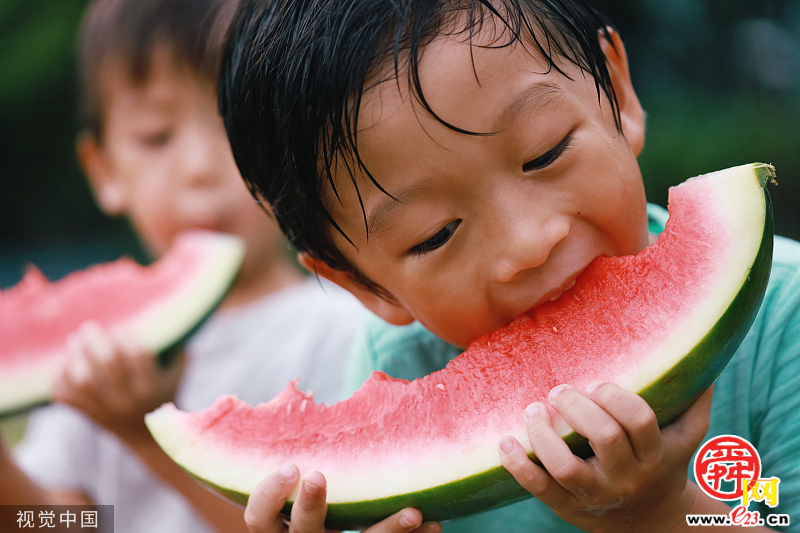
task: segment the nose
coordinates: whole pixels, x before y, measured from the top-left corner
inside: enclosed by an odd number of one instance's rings
[[[210,128],[199,125],[187,131],[183,139],[182,154],[176,171],[180,176],[182,185],[187,189],[197,189],[218,188],[222,182],[224,174],[224,164],[227,158],[233,157],[223,152],[223,148],[227,149],[227,139],[217,139],[219,133]]]
[[[566,238],[570,230],[570,221],[568,216],[553,213],[546,209],[541,209],[524,216],[509,217],[507,223],[500,225],[500,234],[496,236],[498,243],[502,243],[499,247],[499,252],[492,266],[493,279],[501,283],[512,282],[519,274],[541,266],[545,263],[555,247]]]

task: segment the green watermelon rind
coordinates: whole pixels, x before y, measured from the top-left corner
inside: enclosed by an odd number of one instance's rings
[[[753,323],[763,300],[771,268],[773,243],[773,227],[772,204],[765,184],[774,179],[774,169],[767,165],[754,165],[754,171],[763,189],[766,208],[760,245],[748,276],[730,305],[706,336],[673,367],[638,392],[654,410],[661,427],[673,421],[692,404],[703,391],[710,387],[733,356]],[[371,525],[406,507],[419,508],[425,520],[446,520],[474,513],[475,509],[488,510],[531,497],[503,467],[495,467],[459,480],[418,491],[372,500],[328,504],[326,527],[334,529],[357,529]],[[563,437],[571,449],[577,456],[586,457],[594,455],[586,438],[573,432]],[[246,505],[248,494],[220,486],[187,470],[196,479],[235,502]],[[289,501],[282,511],[288,515],[293,504]],[[529,456],[536,461],[535,454]]]
[[[197,331],[214,312],[226,296],[237,277],[244,255],[244,245],[240,238],[232,235],[220,234],[213,237],[225,243],[224,247],[220,247],[216,250],[214,260],[218,264],[204,277],[197,280],[199,285],[212,278],[217,280],[217,287],[213,288],[213,297],[202,302],[202,315],[188,320],[189,328],[182,324],[166,335],[160,335],[154,353],[161,367],[168,367],[179,353],[185,341]],[[32,409],[50,404],[48,385],[47,392],[32,394],[27,398],[12,403],[3,399],[0,403],[0,418],[12,417],[27,412]],[[196,306],[196,301],[188,301],[182,305]],[[162,311],[161,315],[168,314]]]

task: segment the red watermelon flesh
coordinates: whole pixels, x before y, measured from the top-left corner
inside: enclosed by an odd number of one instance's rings
[[[234,279],[243,255],[243,245],[238,237],[203,231],[192,231],[180,235],[163,259],[146,268],[127,258],[73,273],[56,282],[49,282],[39,270],[31,265],[20,283],[0,293],[0,413],[47,400],[50,382],[65,356],[66,338],[88,320],[94,320],[105,328],[115,327],[129,330],[144,348],[157,352],[169,348],[202,320],[221,299]]]
[[[565,382],[581,390],[593,380],[613,381],[645,396],[663,423],[669,422],[712,382],[730,358],[752,322],[766,286],[771,255],[771,208],[762,186],[774,171],[766,165],[748,165],[692,179],[670,191],[670,218],[659,240],[636,256],[596,259],[563,296],[515,319],[508,327],[478,339],[441,371],[410,382],[376,372],[350,399],[328,406],[316,403],[292,383],[271,402],[252,407],[228,395],[203,412],[185,413],[168,404],[148,416],[148,424],[157,441],[182,466],[222,493],[242,503],[260,479],[291,461],[304,472],[319,470],[328,477],[329,525],[338,528],[371,523],[408,505],[421,507],[426,519],[442,519],[475,512],[525,496],[499,466],[497,442],[509,433],[528,446],[522,411],[533,401],[544,401],[552,387]],[[558,417],[557,428],[581,454],[589,451]]]

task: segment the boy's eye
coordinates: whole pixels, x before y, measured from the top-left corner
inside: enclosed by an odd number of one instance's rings
[[[572,141],[572,133],[570,133],[555,147],[541,156],[533,160],[528,162],[523,165],[523,171],[528,172],[541,169],[551,164],[568,149]]]
[[[158,147],[166,145],[169,141],[171,139],[172,133],[170,130],[163,130],[155,133],[149,134],[145,134],[140,136],[140,142],[144,145],[150,147]]]
[[[462,220],[456,220],[449,223],[429,239],[417,245],[410,249],[410,253],[421,255],[434,250],[442,246],[449,240]]]

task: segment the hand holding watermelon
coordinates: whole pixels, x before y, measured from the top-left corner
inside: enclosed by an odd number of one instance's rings
[[[299,479],[299,471],[295,465],[287,464],[280,470],[266,477],[257,487],[249,499],[245,512],[245,521],[251,533],[277,533],[307,531],[322,531],[325,527],[327,508],[326,498],[327,480],[320,472],[311,472],[305,475],[297,492],[289,521],[285,520],[282,511],[288,499],[296,487]],[[422,522],[422,514],[417,509],[405,508],[367,529],[364,533],[437,533],[442,530],[438,522]]]
[[[575,455],[554,429],[548,408],[542,403],[531,404],[524,413],[531,446],[545,468],[540,467],[529,458],[524,449],[513,437],[505,437],[500,444],[501,462],[526,490],[549,506],[562,519],[585,530],[625,531],[635,524],[650,524],[648,532],[671,531],[685,522],[682,517],[691,512],[697,487],[687,481],[687,468],[695,449],[699,446],[708,428],[713,385],[676,421],[660,429],[654,412],[642,398],[613,384],[588,387],[585,394],[566,386],[555,387],[550,394],[549,403],[576,431],[587,437],[595,455],[585,460]]]
[[[75,333],[70,336],[67,342],[69,355],[54,385],[53,399],[70,405],[82,411],[100,425],[122,437],[138,435],[149,436],[143,421],[144,415],[155,407],[173,399],[183,371],[184,357],[180,356],[173,361],[168,368],[162,368],[154,354],[120,331],[105,329],[96,322],[88,321]]]

